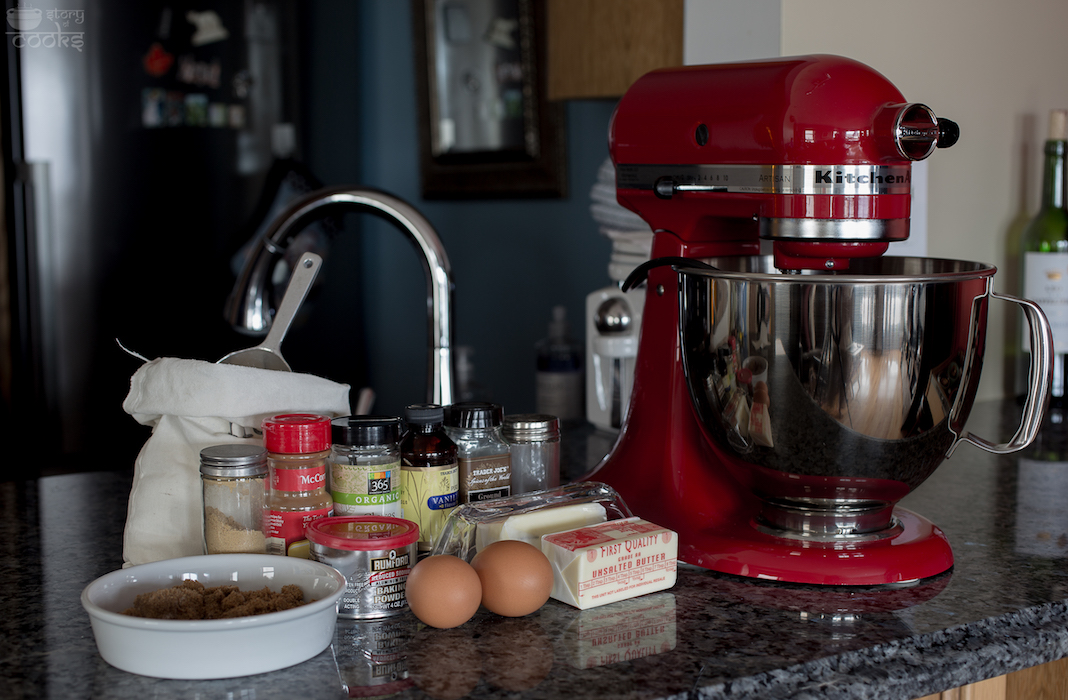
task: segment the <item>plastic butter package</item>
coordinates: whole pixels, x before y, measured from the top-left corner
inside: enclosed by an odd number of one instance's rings
[[[586,609],[670,588],[676,583],[677,574],[678,536],[672,531],[636,517],[632,517],[542,536],[542,549],[553,566],[554,582],[551,597],[580,609]]]
[[[451,554],[470,561],[479,550],[498,540],[521,540],[540,548],[542,544],[542,536],[602,522],[631,517],[631,513],[621,498],[611,487],[599,482],[579,482],[537,492],[460,505],[451,513],[432,549],[432,554]]]

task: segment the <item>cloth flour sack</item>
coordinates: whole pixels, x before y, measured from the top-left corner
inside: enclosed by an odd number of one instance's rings
[[[142,365],[132,377],[130,391],[123,403],[124,410],[140,423],[154,429],[137,457],[124,534],[124,567],[154,561],[203,553],[202,493],[199,469],[201,449],[212,445],[228,443],[262,444],[262,437],[256,434],[265,418],[284,413],[313,413],[335,417],[349,414],[349,386],[311,375],[171,358],[161,358]]]

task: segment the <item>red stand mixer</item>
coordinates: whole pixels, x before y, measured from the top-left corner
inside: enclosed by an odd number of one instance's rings
[[[1051,373],[1052,334],[1035,304],[992,292],[993,266],[952,260],[883,257],[890,242],[908,238],[912,163],[956,142],[957,127],[921,104],[909,103],[887,79],[863,64],[840,57],[818,55],[653,71],[635,82],[619,103],[611,124],[610,151],[616,167],[618,200],[644,218],[655,231],[652,260],[637,273],[649,275],[630,411],[615,447],[590,476],[617,489],[634,513],[679,532],[682,560],[720,572],[780,581],[844,585],[908,584],[951,569],[952,550],[944,534],[927,519],[895,506],[964,441],[999,454],[1023,449],[1038,432]],[[1028,320],[1033,350],[1030,389],[1020,429],[1008,444],[992,444],[963,430],[978,386],[985,340],[987,303],[993,297],[1019,303]],[[760,256],[761,241],[769,241],[774,255]]]

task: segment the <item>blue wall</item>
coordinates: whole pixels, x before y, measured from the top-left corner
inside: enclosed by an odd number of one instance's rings
[[[610,244],[599,232],[589,213],[589,190],[607,153],[607,131],[614,101],[572,101],[567,104],[569,196],[560,200],[428,201],[420,199],[418,138],[410,3],[363,0],[357,3],[319,1],[313,7],[311,27],[312,75],[309,81],[306,159],[327,185],[352,182],[385,190],[412,203],[432,222],[447,249],[456,282],[455,345],[473,345],[477,377],[510,414],[534,410],[534,343],[545,334],[552,306],[565,304],[575,337],[583,341],[585,295],[607,284]],[[370,382],[378,394],[376,410],[400,415],[405,404],[425,400],[426,334],[425,278],[414,248],[389,225],[367,216],[358,218],[359,235],[340,238],[334,255],[354,258],[344,268],[358,275]]]

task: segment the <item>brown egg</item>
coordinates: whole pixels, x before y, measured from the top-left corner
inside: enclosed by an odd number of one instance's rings
[[[494,613],[508,617],[519,617],[536,611],[548,600],[553,584],[553,574],[552,567],[545,555],[537,548],[525,542],[513,540],[499,540],[478,551],[471,563],[481,581],[482,593],[482,605]]]
[[[482,594],[480,579],[474,568],[464,560],[451,555],[434,555],[421,560],[412,568],[406,583],[406,594],[409,606],[415,616],[427,625],[442,629],[457,627],[470,620],[478,609]]]

